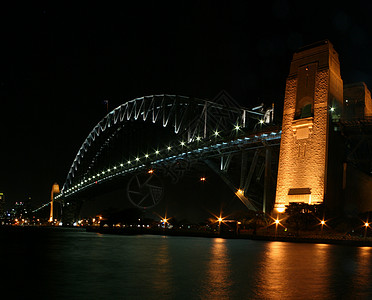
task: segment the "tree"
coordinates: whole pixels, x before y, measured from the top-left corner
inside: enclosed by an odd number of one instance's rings
[[[118,211],[113,209],[111,209],[107,210],[103,215],[106,220],[105,224],[109,224],[107,225],[111,226],[114,224],[120,223],[128,225],[131,224],[136,224],[140,221],[138,221],[142,216],[142,212],[137,208],[129,208]]]
[[[287,207],[285,212],[288,216],[286,222],[289,226],[294,228],[298,235],[299,230],[307,230],[313,226],[317,223],[317,217],[316,215],[321,213],[320,205],[311,205],[306,203],[302,203],[292,202]]]
[[[266,218],[264,213],[262,212],[256,212],[252,218],[247,222],[247,226],[248,228],[253,229],[253,235],[256,235],[257,231],[257,229],[267,226],[268,224],[267,218]]]

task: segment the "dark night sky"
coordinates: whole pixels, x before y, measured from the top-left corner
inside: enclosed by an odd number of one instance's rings
[[[91,129],[105,114],[104,100],[108,98],[110,110],[131,99],[146,95],[166,93],[213,99],[223,88],[243,106],[250,107],[260,102],[281,104],[284,96],[285,81],[293,52],[301,46],[328,38],[340,55],[342,77],[345,83],[365,81],[372,90],[372,66],[371,51],[372,31],[370,23],[372,4],[365,0],[332,4],[327,1],[282,1],[172,1],[137,1],[134,5],[121,0],[121,6],[104,4],[68,5],[37,5],[2,8],[0,14],[1,56],[0,61],[0,190],[5,193],[10,203],[23,200],[30,195],[36,203],[48,202],[51,186],[56,180],[61,186],[77,151]]]

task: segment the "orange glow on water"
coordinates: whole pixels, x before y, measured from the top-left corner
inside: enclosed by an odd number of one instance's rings
[[[203,294],[201,299],[232,299],[231,291],[232,281],[228,280],[230,276],[231,270],[231,265],[230,258],[228,252],[228,247],[225,239],[217,238],[212,240],[212,244],[209,255],[209,262],[205,278]]]
[[[270,242],[265,245],[265,251],[262,255],[263,262],[257,279],[260,283],[260,288],[257,295],[257,299],[292,299],[317,298],[330,299],[331,291],[323,287],[328,287],[329,275],[329,245],[319,244],[296,244],[292,248],[293,244],[280,242]],[[316,259],[305,259],[309,257],[316,257]],[[296,284],[293,284],[293,278],[296,278]],[[289,249],[293,251],[289,256]],[[303,293],[306,289],[306,295]]]

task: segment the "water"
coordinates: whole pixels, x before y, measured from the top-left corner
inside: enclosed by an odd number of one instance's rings
[[[52,229],[40,229],[30,230],[17,228],[12,230],[0,230],[0,253],[2,278],[0,281],[1,293],[10,292],[11,298],[20,299],[30,298],[35,299],[363,299],[372,298],[372,248],[334,245],[274,242],[243,240],[228,240],[216,238],[175,237],[153,236],[149,235],[135,236],[104,235],[76,230]]]

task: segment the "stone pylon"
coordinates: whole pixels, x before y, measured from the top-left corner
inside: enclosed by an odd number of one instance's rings
[[[329,41],[325,40],[321,42],[301,48],[293,56],[290,68],[290,72],[286,82],[286,87],[284,103],[281,141],[274,213],[281,213],[290,202],[302,202],[311,204],[322,203],[327,192],[327,173],[329,144],[330,128],[331,121],[340,117],[343,104],[343,83],[340,73],[340,65],[337,53]]]

